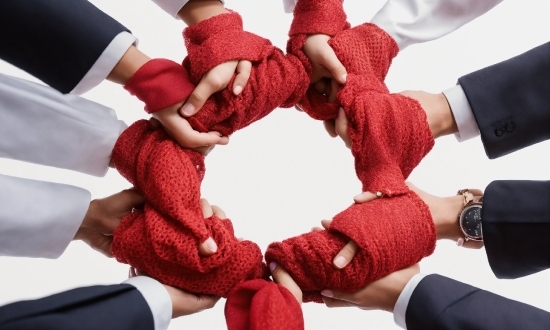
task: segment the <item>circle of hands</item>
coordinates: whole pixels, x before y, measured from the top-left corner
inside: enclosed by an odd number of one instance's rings
[[[150,121],[153,127],[162,127],[167,134],[182,147],[195,150],[206,156],[217,145],[225,145],[229,143],[229,138],[217,132],[199,132],[194,130],[186,119],[196,114],[212,95],[229,87],[235,96],[240,94],[246,85],[252,69],[251,62],[244,60],[239,61],[235,60],[217,65],[205,74],[186,102],[177,104],[155,113]],[[136,190],[128,189],[108,197],[92,201],[84,220],[74,239],[83,241],[94,249],[108,257],[113,257],[110,248],[112,241],[112,235],[124,216],[141,207],[146,200]],[[420,271],[417,264],[388,275],[369,284],[356,292],[343,292],[329,288],[321,292],[325,305],[329,307],[356,307],[367,310],[374,309],[392,311],[399,295],[410,279]],[[316,91],[326,96],[328,102],[335,102],[339,90],[346,81],[346,70],[328,43],[331,37],[324,35],[312,35],[307,38],[303,50],[312,65],[311,83]],[[419,196],[428,206],[437,230],[437,239],[461,240],[463,236],[458,224],[458,215],[462,207],[463,196],[438,197],[423,191],[411,183],[407,183],[408,187]],[[429,126],[435,138],[448,133],[449,124],[445,122],[445,114],[451,112],[443,95],[433,94],[420,91],[403,91],[402,94],[418,101],[426,112]],[[199,312],[213,307],[221,297],[196,294],[170,286],[164,285],[171,298],[173,307],[172,318]],[[347,147],[351,149],[351,142],[347,133],[348,119],[341,108],[336,119],[324,121],[324,126],[329,136],[341,138]],[[280,266],[272,262],[269,266],[274,281],[288,289],[301,305],[302,291],[287,272]],[[356,243],[350,240],[338,254],[334,256],[333,263],[335,268],[342,269],[349,264],[359,249]],[[222,220],[226,218],[224,211],[217,206],[209,204],[207,200],[201,199],[202,211],[205,219],[215,215]],[[206,257],[217,253],[217,244],[211,237],[199,245],[199,253]],[[354,197],[355,203],[368,203],[382,196],[373,192],[366,191]],[[484,242],[466,241],[462,246],[466,248],[481,248]],[[320,227],[314,227],[311,231],[320,231],[328,229],[332,220],[323,220]],[[139,270],[130,268],[129,277],[149,275]],[[480,190],[471,189],[472,194],[476,197],[484,195]],[[297,111],[302,109],[297,105]]]

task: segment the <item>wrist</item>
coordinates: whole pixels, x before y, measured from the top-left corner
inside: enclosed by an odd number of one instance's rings
[[[428,116],[428,119],[431,131],[435,138],[437,138],[441,136],[448,135],[458,132],[458,128],[453,115],[449,104],[444,94],[443,93],[433,94],[434,102],[434,107],[432,113],[432,120],[430,120],[430,116]]]
[[[107,80],[111,81],[118,84],[125,85],[128,81],[135,73],[138,69],[151,59],[132,45],[126,52],[107,77]]]
[[[187,26],[192,26],[202,21],[210,18],[217,15],[230,12],[224,8],[222,3],[218,0],[191,0],[186,3],[178,13],[178,16],[184,21]]]
[[[453,196],[451,197],[446,197],[442,198],[442,212],[436,217],[434,217],[434,222],[436,227],[436,231],[437,239],[449,239],[455,241],[463,237],[458,220],[458,218],[463,206],[463,200],[464,200],[462,196]]]

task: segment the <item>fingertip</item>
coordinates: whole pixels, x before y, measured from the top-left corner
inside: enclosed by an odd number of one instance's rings
[[[320,293],[322,296],[330,298],[333,298],[334,296],[333,292],[330,290],[324,289],[326,290],[322,290]]]
[[[347,80],[347,73],[346,73],[342,75],[341,75],[339,79],[339,81],[341,84],[345,84]]]
[[[180,109],[180,114],[185,117],[188,117],[193,115],[196,113],[196,109],[194,105],[190,103],[185,103]]]
[[[243,87],[239,85],[238,85],[234,87],[233,91],[234,95],[238,96],[243,90]]]
[[[338,269],[341,269],[345,267],[348,263],[345,257],[341,256],[338,256],[334,258],[333,263]]]
[[[270,262],[269,267],[271,272],[273,272],[276,267],[277,267],[277,263],[275,262]]]

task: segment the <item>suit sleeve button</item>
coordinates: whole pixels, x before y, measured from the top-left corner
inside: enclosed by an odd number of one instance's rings
[[[503,135],[505,131],[504,132],[504,128],[500,127],[499,127],[495,129],[495,132],[496,136],[500,137],[501,136]]]
[[[515,128],[515,124],[512,122],[510,122],[506,124],[506,131],[508,132],[512,132]]]

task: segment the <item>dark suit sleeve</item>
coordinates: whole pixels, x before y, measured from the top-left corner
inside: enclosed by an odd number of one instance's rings
[[[18,302],[0,307],[0,330],[38,329],[47,330],[72,330],[76,329],[89,330],[115,330],[154,329],[154,322],[152,313],[147,303],[141,294],[134,286],[125,284],[106,286],[96,286],[79,288],[36,300]]]
[[[499,157],[545,140],[550,139],[550,43],[546,43],[525,53],[508,60],[469,74],[459,79],[459,83],[464,91],[479,127],[483,144],[488,157],[492,159]]]
[[[495,181],[489,184],[485,191],[482,213],[482,228],[484,239],[484,243],[489,263],[493,271],[498,278],[516,278],[528,275],[550,268],[550,181],[521,181]]]
[[[433,273],[422,279],[413,292],[409,301],[406,312],[406,324],[408,330],[454,330],[477,330],[535,330],[550,329],[550,313],[545,311],[480,289]]]
[[[62,93],[69,93],[80,81],[89,70],[110,43],[120,32],[129,31],[124,26],[85,0],[1,0],[0,5],[0,58],[31,74]]]

